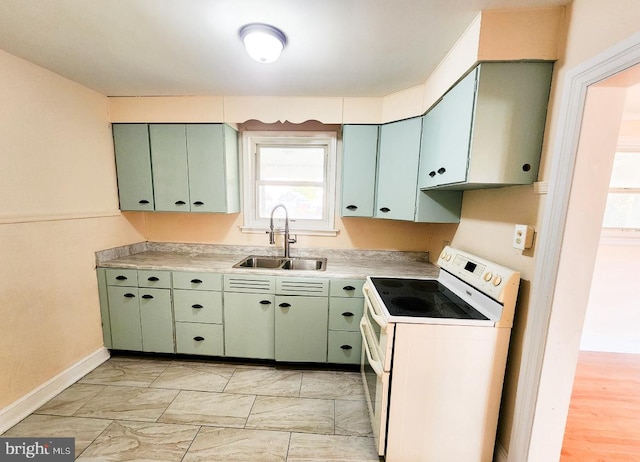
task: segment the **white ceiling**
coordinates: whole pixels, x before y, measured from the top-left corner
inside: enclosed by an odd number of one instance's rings
[[[570,0],[0,0],[0,48],[109,96],[191,95],[356,96],[382,96],[423,83],[479,12],[492,9],[541,7],[567,4]],[[250,22],[265,22],[285,31],[289,42],[279,61],[273,64],[262,64],[252,61],[243,50],[238,34],[239,27]]]

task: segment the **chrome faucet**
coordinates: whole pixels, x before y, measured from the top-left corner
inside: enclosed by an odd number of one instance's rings
[[[268,231],[269,237],[269,243],[273,245],[275,242],[273,217],[275,210],[279,208],[283,208],[285,212],[284,244],[284,257],[289,259],[290,255],[290,244],[293,244],[297,242],[297,237],[290,238],[289,231],[289,225],[288,212],[284,204],[278,204],[272,209],[270,219],[270,231]]]

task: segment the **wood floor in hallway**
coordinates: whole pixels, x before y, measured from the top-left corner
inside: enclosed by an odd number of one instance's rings
[[[623,462],[640,461],[640,355],[580,351],[560,462]]]

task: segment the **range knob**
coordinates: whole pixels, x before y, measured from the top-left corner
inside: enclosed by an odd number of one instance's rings
[[[491,272],[487,272],[483,275],[483,279],[487,282],[491,281],[493,274]]]
[[[502,281],[502,277],[498,275],[496,275],[493,280],[492,282],[494,286],[498,286],[500,285]]]
[[[447,261],[450,261],[451,257],[451,254],[450,254],[443,250],[443,251],[440,256],[440,259]]]

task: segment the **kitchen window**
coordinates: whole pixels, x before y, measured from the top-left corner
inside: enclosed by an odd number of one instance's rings
[[[616,152],[614,161],[606,207],[603,223],[603,228],[626,229],[640,229],[640,150],[631,152]]]
[[[244,221],[243,232],[263,232],[269,228],[271,212],[276,205],[283,204],[287,208],[291,232],[302,234],[337,235],[334,224],[336,161],[336,132],[251,132],[243,132],[244,212]],[[284,212],[279,208],[274,215],[274,223],[279,229],[284,227]]]

